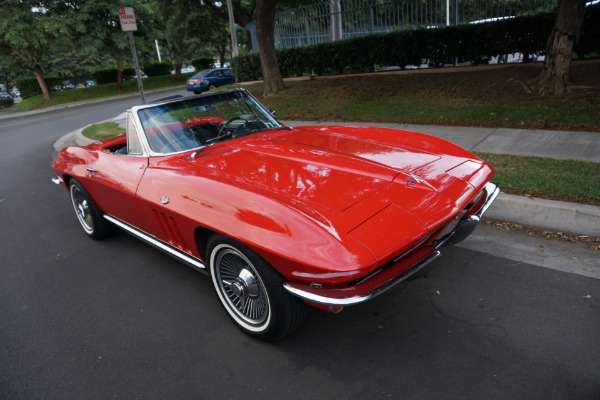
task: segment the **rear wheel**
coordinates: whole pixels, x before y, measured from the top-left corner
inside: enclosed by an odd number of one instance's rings
[[[214,84],[210,84],[208,88],[208,90],[211,90],[216,89],[217,86]]]
[[[101,239],[107,237],[113,232],[113,228],[112,224],[103,218],[102,213],[90,195],[80,182],[75,179],[71,179],[69,186],[69,190],[72,203],[76,215],[81,226],[86,234],[93,239]]]
[[[228,314],[240,328],[248,334],[259,339],[267,341],[276,341],[285,337],[300,325],[306,317],[306,307],[303,302],[286,291],[283,286],[285,279],[267,263],[263,258],[247,247],[231,239],[215,234],[209,239],[208,246],[211,279],[218,297]]]

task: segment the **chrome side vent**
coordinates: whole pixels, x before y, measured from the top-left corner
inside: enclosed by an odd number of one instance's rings
[[[153,209],[152,211],[156,221],[161,230],[164,240],[171,245],[189,253],[190,251],[189,247],[186,244],[175,220],[172,216],[168,216],[164,213]]]

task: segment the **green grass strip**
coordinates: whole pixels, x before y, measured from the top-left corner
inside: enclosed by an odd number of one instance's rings
[[[117,123],[113,122],[105,122],[91,125],[83,129],[82,134],[87,137],[93,139],[99,140],[103,140],[112,137],[125,133],[125,129],[118,127]]]
[[[51,100],[46,101],[42,95],[35,96],[25,99],[12,107],[15,108],[27,110],[43,108],[65,104],[125,95],[139,94],[137,80],[129,80],[122,83],[124,88],[120,91],[116,90],[114,83],[103,84],[87,88],[74,89],[51,92]],[[145,91],[155,90],[179,86],[184,87],[186,78],[194,74],[190,73],[181,75],[181,80],[175,81],[173,75],[169,75],[154,77],[143,79],[143,86]]]
[[[560,160],[548,158],[485,153],[476,153],[476,155],[492,165],[496,172],[492,181],[500,186],[501,190],[506,193],[600,206],[600,163],[570,160]]]

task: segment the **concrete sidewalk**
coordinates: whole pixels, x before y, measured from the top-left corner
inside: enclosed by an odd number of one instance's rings
[[[321,121],[280,121],[288,126],[317,125],[333,125],[356,126],[363,125],[406,130],[425,133],[450,141],[470,151],[474,151],[501,154],[523,155],[597,162],[600,163],[600,133],[590,132],[581,132],[519,129],[451,126],[385,123],[343,122]]]

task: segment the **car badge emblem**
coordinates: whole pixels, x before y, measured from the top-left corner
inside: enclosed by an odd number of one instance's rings
[[[418,176],[413,174],[413,175],[408,176],[406,179],[406,185],[413,185],[416,183],[421,183],[425,180]]]
[[[161,198],[161,202],[164,206],[165,205],[169,203],[169,198],[165,196],[162,196]]]

